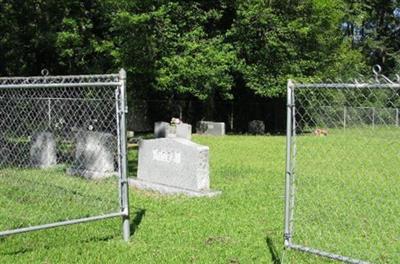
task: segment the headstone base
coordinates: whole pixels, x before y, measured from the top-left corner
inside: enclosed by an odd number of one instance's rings
[[[223,192],[219,191],[208,190],[206,191],[197,191],[180,188],[166,185],[144,181],[139,179],[128,179],[129,185],[130,185],[135,187],[139,189],[155,191],[160,193],[163,194],[168,194],[172,195],[181,194],[192,197],[213,197],[221,194]]]

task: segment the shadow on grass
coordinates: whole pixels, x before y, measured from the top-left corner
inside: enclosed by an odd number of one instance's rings
[[[273,264],[280,264],[282,263],[277,250],[272,239],[268,236],[266,238],[266,242],[271,255],[271,259]]]
[[[145,216],[146,210],[144,209],[139,209],[136,211],[136,215],[135,217],[132,221],[130,225],[131,233],[131,238],[134,235],[137,230],[139,226],[142,221],[143,217]]]
[[[41,250],[45,249],[46,250],[64,247],[66,245],[54,244],[46,243],[42,245],[41,244],[40,248],[36,247],[31,247],[21,248],[13,251],[7,252],[0,252],[0,257],[1,255],[6,256],[11,256],[20,255],[33,252],[36,250],[40,249]],[[82,244],[89,243],[106,242],[114,239],[117,237],[114,235],[107,235],[103,236],[98,236],[90,237],[90,238],[79,241],[74,241],[77,243],[84,243]],[[23,246],[23,243],[21,243],[21,246]]]
[[[105,242],[118,238],[120,238],[120,235],[113,235],[109,234],[111,235],[96,236],[90,237],[90,238],[79,241],[75,241],[76,244],[81,243],[90,243]],[[141,208],[136,211],[136,212],[135,216],[132,221],[130,225],[131,231],[131,237],[134,237],[133,236],[137,230],[145,214],[146,210]],[[8,252],[1,252],[0,250],[0,255],[7,256],[21,255],[35,251],[35,250],[39,248],[31,247],[26,247],[28,248],[22,248]],[[46,243],[40,247],[42,249],[59,248],[65,245],[58,244],[60,245],[58,245],[54,244],[49,241],[49,243]],[[1,239],[0,237],[0,242],[4,242],[7,238],[6,237],[2,237]],[[21,242],[21,246],[23,246],[22,244]]]
[[[8,256],[19,255],[29,253],[33,251],[33,249],[31,248],[23,248],[15,251],[2,253],[0,255]]]

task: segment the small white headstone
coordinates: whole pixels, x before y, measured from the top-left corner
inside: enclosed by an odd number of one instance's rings
[[[190,124],[182,123],[176,124],[172,124],[165,122],[156,122],[154,126],[154,137],[157,138],[184,138],[190,140],[191,140],[192,130],[192,128]]]
[[[192,126],[190,124],[182,123],[176,125],[176,137],[178,138],[182,138],[186,139],[191,140],[192,132]]]
[[[42,132],[36,134],[32,136],[30,152],[31,162],[32,166],[37,167],[43,168],[47,168],[56,165],[57,163],[56,146],[53,134],[49,132]]]
[[[154,127],[154,137],[157,138],[163,138],[168,137],[174,134],[174,132],[172,126],[171,127],[170,123],[164,122],[155,122]]]

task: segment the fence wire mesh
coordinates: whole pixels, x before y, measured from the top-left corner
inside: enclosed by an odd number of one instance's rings
[[[120,109],[122,104],[120,74],[110,75],[54,76],[32,77],[0,78],[0,232],[0,236],[7,235],[10,230],[16,230],[54,223],[70,224],[75,219],[86,219],[98,216],[122,216],[123,207],[121,189],[122,174],[121,143],[120,139],[121,127]]]
[[[400,263],[400,223],[397,219],[400,215],[400,129],[399,125],[400,85],[383,76],[368,82],[338,83],[312,83],[302,84],[289,82],[288,91],[288,141],[285,230],[285,247],[321,256],[352,263]],[[308,258],[305,263],[322,261]]]

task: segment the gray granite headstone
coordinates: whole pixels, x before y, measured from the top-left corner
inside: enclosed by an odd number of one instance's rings
[[[254,120],[250,122],[249,121],[248,128],[249,133],[254,134],[264,134],[265,132],[265,125],[263,121],[259,120]]]
[[[209,135],[218,136],[224,136],[225,134],[225,123],[223,122],[218,122],[204,121],[200,121],[197,123],[197,127],[196,132],[199,134]]]
[[[48,132],[40,132],[42,133],[37,133],[33,135],[31,139],[30,156],[30,164],[35,167],[46,168],[56,165],[57,163],[56,145],[54,137],[52,133]]]
[[[165,122],[155,122],[154,127],[154,137],[157,138],[163,138],[168,137],[174,134],[174,131],[172,127],[169,123]]]
[[[142,140],[139,145],[139,158],[137,179],[129,179],[130,184],[142,189],[148,189],[168,194],[179,193],[191,196],[214,196],[221,192],[210,190],[209,165],[209,148],[181,138],[161,138],[161,139]]]
[[[186,139],[191,140],[192,132],[192,126],[190,124],[182,123],[176,125],[176,137],[178,138],[182,138]]]
[[[192,130],[192,128],[190,124],[183,123],[171,125],[170,123],[164,122],[156,122],[154,126],[154,134],[155,138],[184,138],[190,140],[191,140]]]
[[[102,179],[116,174],[115,169],[114,160],[116,148],[115,143],[115,138],[112,134],[99,132],[85,131],[79,131],[76,135],[76,140],[75,159],[72,167],[67,170],[69,174],[82,176],[88,179]]]

